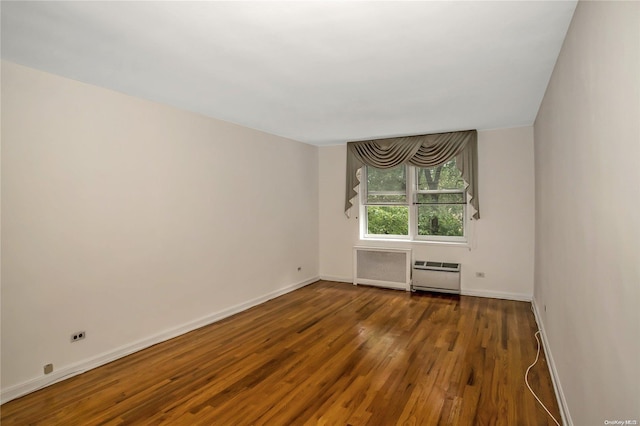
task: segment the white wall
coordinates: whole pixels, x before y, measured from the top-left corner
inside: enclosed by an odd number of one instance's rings
[[[570,424],[581,425],[602,425],[607,420],[640,420],[640,88],[640,2],[579,2],[535,124],[536,223],[535,304],[543,327]]]
[[[213,320],[220,315],[314,280],[318,274],[318,149],[311,146],[12,64],[2,62],[2,391],[6,398],[56,377],[55,372],[67,372]],[[71,333],[86,329],[86,341],[70,344]],[[43,377],[43,365],[54,363],[55,375]]]
[[[384,243],[390,247],[413,247],[413,258],[457,262],[462,263],[462,287],[464,293],[517,299],[530,300],[533,292],[534,216],[533,127],[480,131],[478,135],[479,188],[481,219],[472,223],[472,248],[414,243]],[[346,147],[342,146],[320,147],[319,157],[320,169],[320,273],[323,278],[350,281],[352,277],[352,246],[360,244],[381,245],[359,241],[358,209],[354,206],[351,219],[347,219],[343,212],[345,181]],[[485,278],[476,278],[475,272],[485,272]]]

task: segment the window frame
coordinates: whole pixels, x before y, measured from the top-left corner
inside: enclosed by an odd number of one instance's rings
[[[468,224],[470,220],[468,216],[468,198],[466,187],[461,189],[433,190],[418,190],[418,173],[421,167],[405,165],[406,184],[405,189],[406,202],[387,202],[367,203],[368,189],[368,166],[362,166],[360,184],[361,189],[359,198],[360,204],[360,240],[396,240],[408,242],[424,242],[462,244],[468,244]],[[419,206],[430,205],[438,206],[438,203],[417,203],[418,194],[436,194],[454,193],[462,193],[464,198],[465,202],[460,204],[463,210],[462,228],[463,236],[418,235]],[[367,208],[371,206],[404,206],[408,208],[408,235],[368,234],[368,214]],[[394,194],[399,194],[399,191],[387,191]],[[439,205],[447,205],[446,202]]]

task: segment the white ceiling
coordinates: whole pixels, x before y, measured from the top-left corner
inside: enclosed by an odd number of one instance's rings
[[[372,138],[456,130],[506,128],[533,124],[534,120],[577,2],[573,1],[371,2],[330,1],[318,2],[2,2],[2,58],[42,70],[312,144],[323,145]]]

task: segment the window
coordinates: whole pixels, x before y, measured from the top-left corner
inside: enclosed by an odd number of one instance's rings
[[[379,169],[368,166],[363,167],[363,189],[361,197],[362,212],[361,216],[362,237],[379,239],[388,238],[412,240],[466,242],[466,200],[465,183],[454,159],[439,166],[428,168],[422,168],[402,165],[389,169]]]

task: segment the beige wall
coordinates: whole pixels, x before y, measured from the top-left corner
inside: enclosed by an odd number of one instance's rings
[[[473,223],[471,229],[471,248],[417,243],[396,243],[384,242],[387,247],[412,247],[414,258],[462,263],[462,287],[464,293],[488,296],[530,300],[533,292],[534,210],[533,127],[479,131],[479,184],[481,219]],[[346,150],[344,146],[320,147],[320,274],[324,278],[348,281],[352,279],[352,246],[361,244],[380,245],[380,242],[359,242],[358,209],[354,208],[350,220],[343,214],[344,198]],[[485,272],[485,278],[476,278],[475,272]]]
[[[213,319],[217,314],[238,308],[318,277],[318,151],[315,147],[230,124],[5,62],[2,68],[2,388],[7,395],[53,378],[43,375],[43,365],[53,363],[56,371],[70,372]],[[86,329],[86,341],[70,344],[70,334]]]
[[[640,2],[579,2],[535,124],[536,222],[535,301],[546,336],[553,365],[561,386],[561,397],[565,402],[570,425],[601,425],[608,420],[640,420],[640,123]]]

